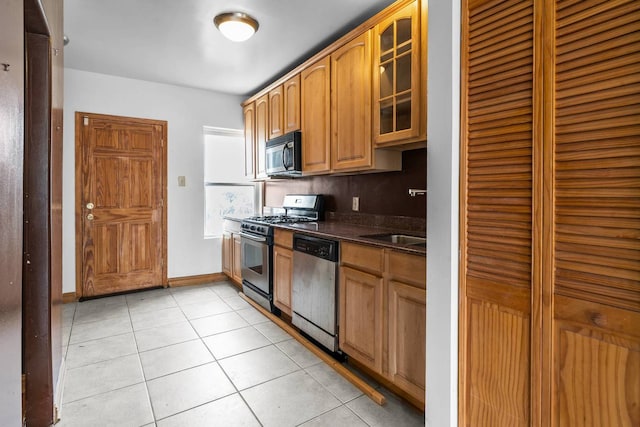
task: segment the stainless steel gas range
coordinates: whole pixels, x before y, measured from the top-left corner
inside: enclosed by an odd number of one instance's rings
[[[279,314],[279,310],[273,305],[273,239],[274,229],[273,224],[288,224],[302,222],[310,222],[324,220],[324,200],[322,195],[286,195],[282,207],[284,211],[282,215],[263,216],[244,219],[241,224],[241,272],[243,280],[243,293],[271,312]]]

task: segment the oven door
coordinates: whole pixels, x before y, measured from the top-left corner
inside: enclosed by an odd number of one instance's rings
[[[270,267],[270,248],[266,237],[247,233],[243,231],[240,235],[241,237],[241,272],[243,280],[248,282],[255,288],[263,293],[267,296],[271,294]]]

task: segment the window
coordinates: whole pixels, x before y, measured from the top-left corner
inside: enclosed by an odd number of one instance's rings
[[[205,208],[204,236],[210,238],[222,235],[223,220],[225,216],[241,217],[254,215],[261,202],[261,186],[257,183],[249,182],[244,175],[244,140],[243,131],[239,130],[204,127],[204,174]]]

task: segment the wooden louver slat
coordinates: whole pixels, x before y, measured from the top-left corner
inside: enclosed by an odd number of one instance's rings
[[[554,292],[588,301],[605,301],[608,305],[640,312],[640,125],[640,4],[636,2],[584,1],[558,11],[556,26],[556,74],[555,181],[555,265]]]

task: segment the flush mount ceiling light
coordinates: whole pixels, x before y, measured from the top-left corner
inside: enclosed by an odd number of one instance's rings
[[[258,22],[253,18],[245,13],[237,12],[230,12],[217,15],[214,19],[214,23],[224,36],[230,40],[237,42],[241,42],[248,39],[258,30],[259,26]]]

